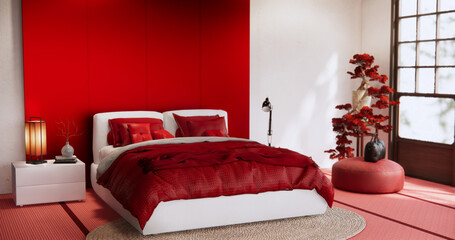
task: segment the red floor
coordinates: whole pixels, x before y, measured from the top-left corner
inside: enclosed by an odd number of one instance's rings
[[[351,239],[455,239],[455,188],[450,186],[430,182],[408,177],[406,177],[404,189],[397,193],[393,194],[366,194],[354,193],[341,190],[335,189],[335,206],[351,210],[361,215],[366,219],[367,227],[359,234]],[[330,178],[330,170],[325,172]]]
[[[455,239],[455,188],[448,186],[407,177],[404,189],[397,194],[361,194],[348,192],[336,189],[334,206],[351,210],[361,215],[366,219],[367,225],[365,229],[352,239]],[[85,239],[85,235],[91,230],[105,223],[120,217],[101,201],[90,188],[84,202],[73,202],[35,205],[20,207],[16,207],[10,194],[0,195],[0,239]],[[330,169],[325,172],[330,178]]]

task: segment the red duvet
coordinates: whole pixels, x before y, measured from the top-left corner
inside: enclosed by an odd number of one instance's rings
[[[233,195],[271,191],[299,189],[315,189],[327,202],[332,207],[334,193],[331,183],[323,174],[311,158],[289,150],[280,148],[271,148],[255,142],[235,141],[226,141],[222,142],[205,142],[178,144],[152,145],[140,147],[127,151],[120,155],[104,174],[98,179],[98,183],[108,188],[116,199],[139,220],[142,229],[160,202],[181,199],[190,199]]]

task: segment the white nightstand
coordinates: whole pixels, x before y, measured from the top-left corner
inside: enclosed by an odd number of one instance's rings
[[[79,160],[74,164],[54,164],[54,160],[47,160],[47,163],[35,165],[31,164],[28,164],[24,161],[12,162],[12,180],[13,198],[15,201],[16,205],[21,206],[31,204],[45,203],[67,201],[80,200],[84,200],[86,192],[85,185],[85,164]]]

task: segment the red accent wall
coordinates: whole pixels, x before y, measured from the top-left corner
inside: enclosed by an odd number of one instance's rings
[[[23,0],[24,89],[25,93],[25,117],[39,116],[47,121],[48,159],[58,155],[66,139],[58,136],[59,128],[56,122],[69,120],[75,122],[84,135],[69,140],[77,156],[86,163],[87,169],[92,160],[92,115],[99,112],[131,110],[147,110],[162,111],[193,108],[211,108],[227,110],[229,115],[229,128],[231,136],[249,138],[249,1],[241,0],[37,0]]]
[[[231,136],[249,137],[249,120],[247,120],[249,115],[249,1],[241,0],[201,0],[201,93],[201,105],[206,108],[220,108],[228,111],[229,131]]]

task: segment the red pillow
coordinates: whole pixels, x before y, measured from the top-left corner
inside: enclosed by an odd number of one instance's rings
[[[107,139],[108,145],[113,145],[114,144],[113,141],[113,135],[112,131],[109,131],[108,136],[107,134]]]
[[[178,130],[177,128],[177,133],[180,129],[180,133],[183,137],[187,137],[191,136],[190,132],[187,125],[188,121],[203,121],[220,118],[220,116],[219,115],[207,116],[190,116],[186,117],[180,116],[174,113],[173,115],[179,128]],[[176,134],[177,136],[179,135],[177,134]]]
[[[179,128],[176,130],[175,137],[183,137],[183,133],[182,135],[180,128]]]
[[[229,137],[225,135],[224,135],[222,130],[220,129],[214,129],[212,130],[206,130],[203,134],[203,136],[207,136],[220,137]]]
[[[150,123],[129,123],[128,125],[127,123],[129,133],[132,141],[132,143],[136,143],[145,141],[153,139],[150,130]]]
[[[117,118],[115,119],[110,119],[109,122],[111,129],[113,133],[113,142],[114,147],[124,146],[132,143],[131,137],[128,131],[128,124],[135,123],[150,123],[150,131],[154,131],[156,130],[163,129],[163,122],[161,119],[149,118]]]
[[[221,131],[224,136],[228,136],[227,130],[226,127],[225,119],[224,117],[220,117],[216,119],[212,119],[204,121],[188,121],[188,127],[190,132],[190,136],[204,136],[204,133],[209,130],[214,130],[218,129],[221,130]]]
[[[175,138],[172,134],[167,131],[163,129],[161,129],[159,130],[153,131],[152,134],[153,139],[160,139]]]

